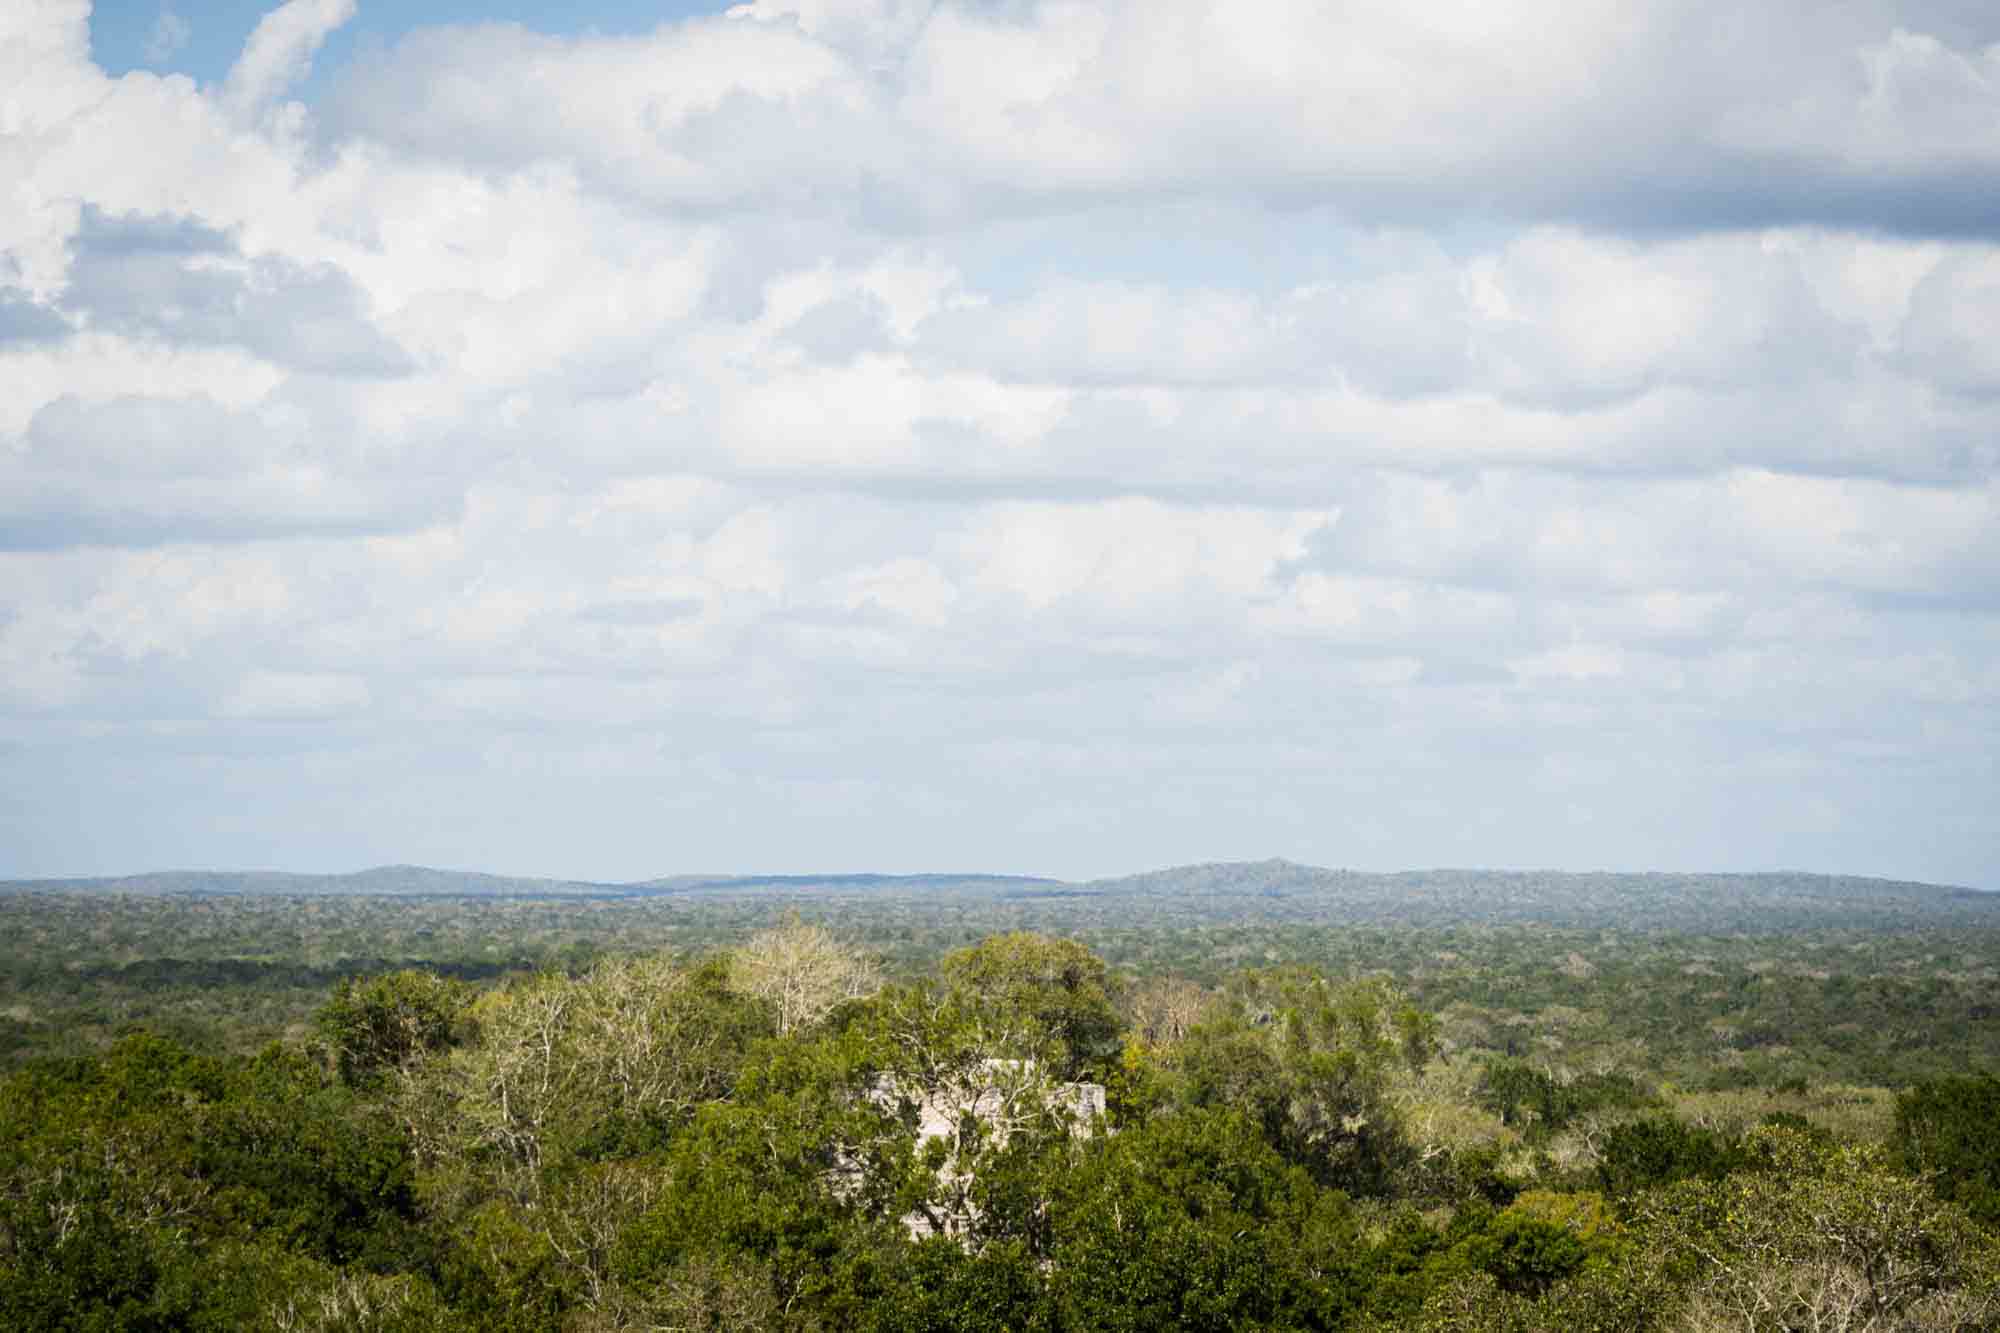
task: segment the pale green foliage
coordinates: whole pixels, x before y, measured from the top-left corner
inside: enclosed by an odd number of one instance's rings
[[[549,1195],[540,1215],[543,1236],[563,1267],[577,1279],[582,1303],[592,1311],[615,1311],[623,1298],[610,1272],[616,1249],[631,1223],[655,1203],[670,1183],[666,1174],[650,1163],[612,1162],[595,1164],[563,1177]]]
[[[1755,1130],[1751,1141],[1769,1165],[1716,1182],[1684,1181],[1642,1202],[1637,1222],[1654,1246],[1688,1269],[1694,1285],[1682,1326],[1690,1330],[1742,1329],[1749,1333],[1807,1328],[1835,1330],[1946,1330],[1990,1327],[2000,1316],[2000,1248],[1953,1207],[1939,1202],[1923,1182],[1895,1173],[1876,1146],[1825,1146],[1787,1128]]]
[[[437,1066],[434,1090],[443,1094],[445,1111],[432,1122],[445,1135],[455,1130],[457,1142],[434,1145],[447,1151],[486,1150],[504,1164],[525,1167],[524,1186],[531,1190],[557,1118],[574,1115],[585,1088],[586,1065],[596,1060],[580,1040],[579,986],[557,976],[545,976],[483,996],[472,1012],[481,1034],[477,1043],[454,1052]]]
[[[1500,1116],[1478,1103],[1478,1087],[1486,1062],[1460,1054],[1435,1057],[1420,1068],[1394,1069],[1389,1080],[1390,1095],[1413,1148],[1428,1160],[1472,1149],[1515,1144],[1520,1136],[1506,1126]]]
[[[1152,977],[1129,989],[1124,998],[1123,1007],[1129,1021],[1130,1035],[1150,1046],[1168,1045],[1182,1040],[1217,1007],[1217,997],[1200,985],[1181,977]]]
[[[263,1314],[267,1327],[277,1333],[415,1333],[419,1330],[445,1330],[451,1325],[430,1291],[413,1278],[343,1271],[326,1273],[323,1279],[272,1302]]]
[[[711,1255],[692,1255],[673,1265],[643,1298],[628,1298],[629,1305],[602,1323],[582,1323],[579,1333],[595,1333],[601,1329],[715,1330],[719,1333],[758,1333],[790,1326],[773,1291],[772,1275],[747,1262],[733,1262]]]
[[[1457,1278],[1431,1291],[1426,1297],[1415,1326],[1422,1333],[1541,1333],[1550,1326],[1540,1318],[1536,1302],[1501,1290],[1493,1276],[1480,1270]]]
[[[806,923],[793,912],[781,926],[758,932],[730,955],[729,977],[732,988],[771,1005],[779,1035],[787,1036],[818,1025],[838,1004],[873,994],[881,985],[880,973],[872,961],[846,946],[823,926]]]
[[[660,956],[602,962],[581,980],[546,974],[487,994],[469,1012],[478,1039],[430,1063],[405,1099],[406,1114],[425,1156],[437,1162],[472,1154],[492,1161],[523,1199],[531,1196],[551,1153],[570,1153],[607,1133],[672,1123],[699,1104],[727,1093],[743,1034],[735,1030],[711,975],[680,968]]]

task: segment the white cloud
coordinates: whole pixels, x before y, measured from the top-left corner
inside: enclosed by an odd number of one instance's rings
[[[251,34],[241,55],[230,69],[222,91],[223,104],[240,119],[259,114],[308,72],[312,57],[328,34],[354,17],[356,0],[289,0],[263,16]]]
[[[762,209],[778,204],[902,224],[1021,206],[1036,197],[1175,196],[1197,191],[1333,203],[1360,217],[1497,209],[1529,216],[1661,217],[1676,225],[1856,218],[1871,208],[1898,227],[1959,229],[1992,221],[1976,183],[1997,165],[1991,126],[2000,104],[1986,33],[1918,5],[1770,5],[1732,16],[1684,0],[1503,6],[1277,5],[1252,11],[1211,0],[1050,0],[1006,6],[888,1],[872,4],[760,3],[637,39],[558,39],[492,26],[412,39],[350,86],[343,121],[394,144],[506,162],[576,160],[608,188],[674,208]],[[524,89],[565,89],[548,101]]]
[[[308,111],[280,106],[351,4],[293,2],[265,18],[223,87],[93,67],[83,8],[41,0],[0,23],[0,763],[26,797],[22,869],[131,869],[139,859],[429,859],[576,874],[652,874],[693,865],[944,864],[1093,872],[1239,852],[1347,862],[1794,863],[2000,882],[1987,824],[2000,697],[2000,249],[1991,244],[1995,21],[1961,4],[1454,6],[771,2],[630,37],[544,35],[505,25],[417,31]],[[180,802],[100,852],[62,841],[27,776],[61,762],[82,781],[139,773]],[[272,802],[263,841],[196,843],[189,829],[229,830],[246,792]]]
[[[1981,49],[1959,49],[1931,34],[1896,26],[1877,40],[1864,42],[1851,52],[1844,78],[1829,77],[1796,91],[1793,98],[1735,108],[1723,125],[1725,139],[1759,154],[1829,159],[1854,172],[1883,171],[1894,173],[1931,168],[1989,168],[1994,154],[1993,131],[2000,100],[2000,42]]]
[[[370,696],[366,682],[349,676],[258,671],[247,674],[220,705],[223,716],[247,719],[306,719],[350,717],[369,706]]]
[[[2000,397],[2000,251],[1981,249],[1955,253],[1928,271],[1913,291],[1898,342],[1904,368],[1948,390],[1990,400]]]

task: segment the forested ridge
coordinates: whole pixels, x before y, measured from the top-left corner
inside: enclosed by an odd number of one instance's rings
[[[293,874],[276,872],[167,871],[110,878],[0,881],[0,894],[44,893],[221,897],[353,897],[463,900],[678,900],[685,906],[759,904],[799,896],[818,906],[987,908],[1010,903],[1058,912],[1063,925],[1110,919],[1141,923],[1274,921],[1419,926],[1519,923],[1640,929],[1763,930],[1849,925],[1872,928],[1926,924],[2000,924],[2000,894],[1918,882],[1787,872],[1728,874],[1579,872],[1436,869],[1387,873],[1334,869],[1273,860],[1184,865],[1135,875],[1075,882],[1026,876],[971,874],[676,875],[631,882],[527,878],[410,866],[385,866],[347,874]]]
[[[1703,932],[1492,916],[1474,921],[1114,917],[1049,883],[949,877],[927,894],[886,879],[801,880],[627,899],[456,899],[29,891],[0,896],[0,1327],[103,1329],[1980,1329],[2000,1327],[2000,1051],[1994,1014],[2000,930],[1958,918],[1951,897],[1888,893],[1872,927],[1857,924],[1850,882],[1777,892],[1839,905],[1815,924]],[[1174,892],[1231,898],[1269,877],[1198,868]],[[1101,1087],[1102,1116],[1064,1091]]]

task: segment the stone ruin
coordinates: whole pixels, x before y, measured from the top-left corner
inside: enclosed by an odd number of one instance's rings
[[[918,1152],[939,1139],[947,1144],[945,1163],[938,1173],[939,1194],[902,1220],[914,1239],[943,1234],[965,1243],[978,1214],[970,1195],[973,1173],[959,1161],[969,1131],[993,1146],[1003,1145],[1011,1135],[1055,1113],[1067,1122],[1073,1134],[1088,1137],[1102,1127],[1106,1104],[1104,1085],[1086,1082],[1053,1083],[1045,1078],[1034,1061],[984,1058],[920,1088],[886,1073],[878,1077],[869,1095],[882,1108],[899,1112],[905,1105],[916,1107]]]

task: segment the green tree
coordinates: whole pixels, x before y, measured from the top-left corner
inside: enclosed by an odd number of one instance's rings
[[[1043,1267],[1022,1242],[996,1242],[971,1250],[954,1240],[935,1236],[895,1250],[891,1261],[888,1290],[867,1309],[864,1326],[876,1333],[926,1333],[948,1329],[958,1333],[1040,1333],[1052,1327]]]
[[[1183,1082],[1181,1096],[1192,1106],[1235,1108],[1260,1123],[1268,1142],[1290,1160],[1309,1168],[1320,1182],[1356,1193],[1383,1194],[1411,1155],[1389,1094],[1394,1075],[1422,1065],[1432,1052],[1434,1024],[1385,983],[1370,980],[1336,983],[1311,969],[1289,968],[1248,974],[1231,987],[1227,1002],[1194,1028],[1170,1054]]]
[[[1876,1147],[1831,1145],[1782,1126],[1753,1130],[1748,1145],[1762,1169],[1737,1172],[1720,1181],[1687,1179],[1644,1198],[1634,1212],[1637,1248],[1671,1257],[1671,1269],[1688,1285],[1690,1326],[1777,1332],[1803,1328],[1895,1328],[1919,1333],[1991,1327],[2000,1316],[2000,1246],[1953,1205],[1937,1201],[1923,1183],[1893,1171],[1885,1153]]]
[[[1058,1182],[1053,1204],[1050,1283],[1062,1327],[1112,1330],[1241,1328],[1270,1320],[1285,1302],[1281,1275],[1273,1272],[1262,1230],[1298,1184],[1248,1121],[1230,1111],[1193,1111],[1167,1116],[1099,1143]]]
[[[2000,1078],[1987,1074],[1933,1080],[1913,1086],[1897,1097],[1893,1145],[1899,1162],[1905,1170],[1929,1176],[1939,1197],[1960,1204],[1972,1218],[1991,1229],[2000,1229],[2000,1113]]]
[[[473,998],[469,987],[460,981],[417,970],[402,970],[385,976],[344,979],[315,1017],[315,1025],[333,1058],[340,1077],[349,1084],[373,1086],[389,1073],[409,1068],[422,1057],[445,1049],[460,1040],[465,1013]]]
[[[306,1274],[350,1267],[356,1279],[424,1266],[429,1255],[416,1224],[409,1152],[394,1121],[332,1078],[323,1065],[296,1048],[273,1047],[248,1060],[200,1056],[155,1036],[135,1033],[97,1058],[24,1069],[0,1088],[0,1328],[224,1328],[264,1322],[265,1304],[288,1291],[278,1276],[252,1283],[214,1280],[229,1256],[255,1251],[258,1272]]]
[[[1120,1023],[1104,961],[1076,941],[1028,932],[1016,932],[990,938],[945,956],[938,969],[945,988],[988,1015],[996,1032],[1021,1022],[1031,1050],[991,1050],[993,1056],[1051,1054],[1057,1065],[1051,1072],[1060,1079],[1076,1079],[1087,1069],[1105,1066],[1117,1056]]]
[[[728,1097],[751,1042],[770,1033],[768,1010],[728,989],[726,968],[718,962],[685,969],[662,957],[600,961],[583,979],[545,973],[482,995],[466,1012],[477,1038],[422,1064],[398,1102],[424,1161],[451,1177],[477,1171],[524,1203],[533,1201],[544,1183],[543,1168],[654,1150],[702,1104]]]
[[[1596,1170],[1600,1186],[1607,1195],[1623,1198],[1689,1178],[1720,1180],[1734,1171],[1753,1168],[1757,1162],[1738,1139],[1721,1131],[1690,1125],[1669,1116],[1658,1115],[1614,1126],[1606,1136]]]
[[[884,1252],[904,1243],[902,1218],[912,1196],[911,1134],[890,1109],[868,1095],[872,1058],[861,1035],[849,1032],[810,1042],[772,1042],[759,1046],[732,1098],[703,1104],[673,1139],[657,1165],[664,1182],[656,1200],[622,1232],[610,1253],[610,1272],[641,1308],[661,1311],[715,1299],[723,1304],[793,1310],[831,1327],[852,1327],[886,1287]],[[754,1279],[761,1297],[743,1284]]]

